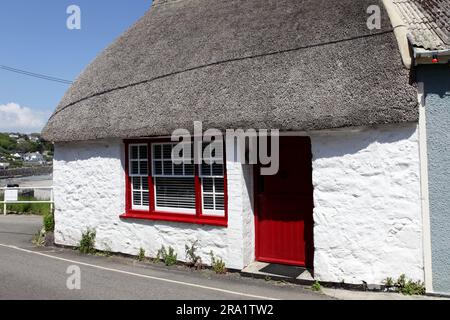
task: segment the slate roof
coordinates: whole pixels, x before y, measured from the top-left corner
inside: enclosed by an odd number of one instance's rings
[[[439,50],[450,49],[450,0],[393,0],[393,1],[401,15],[407,25],[411,35],[414,46],[430,50]]]
[[[143,17],[91,63],[67,92],[43,131],[43,137],[50,141],[65,141],[169,135],[176,128],[192,129],[193,121],[203,121],[203,127],[221,129],[234,128],[279,129],[283,131],[301,131],[418,121],[417,95],[415,88],[409,84],[409,70],[403,67],[397,43],[387,13],[382,13],[382,30],[368,30],[367,25],[367,8],[375,3],[384,8],[380,0],[183,0],[178,1],[161,1],[150,9]]]

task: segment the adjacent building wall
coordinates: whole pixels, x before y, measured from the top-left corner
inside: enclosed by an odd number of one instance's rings
[[[417,124],[382,127],[360,131],[338,131],[325,134],[312,135],[314,201],[315,205],[314,214],[315,225],[314,230],[315,253],[314,274],[317,279],[324,281],[355,283],[381,284],[386,277],[397,277],[404,273],[410,278],[423,281],[422,230],[421,215],[419,156]]]
[[[433,287],[435,292],[450,293],[450,68],[446,65],[428,65],[418,67],[418,81],[424,83],[427,136],[429,193],[430,205],[432,261]]]
[[[205,264],[210,262],[209,251],[213,251],[215,255],[223,258],[229,268],[241,269],[253,259],[253,226],[248,223],[254,216],[248,188],[251,177],[251,170],[234,161],[227,161],[229,201],[229,228],[180,223],[147,221],[141,220],[125,220],[118,218],[125,211],[124,152],[122,142],[118,140],[104,141],[56,144],[55,149],[54,170],[55,216],[55,240],[57,244],[72,246],[78,245],[82,232],[89,228],[95,228],[97,232],[96,245],[97,249],[136,255],[141,247],[145,249],[148,256],[154,257],[162,245],[174,247],[180,261],[185,261],[185,244],[196,240],[200,241],[199,253]]]

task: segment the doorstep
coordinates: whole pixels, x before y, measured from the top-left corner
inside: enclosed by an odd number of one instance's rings
[[[308,285],[312,284],[315,281],[312,275],[312,271],[306,268],[294,266],[285,265],[268,263],[263,262],[255,261],[242,270],[241,273],[243,276],[259,278],[270,278],[271,280],[275,280],[284,281]]]

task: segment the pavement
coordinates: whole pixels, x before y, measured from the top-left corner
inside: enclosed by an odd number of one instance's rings
[[[31,299],[56,300],[67,300],[78,299],[85,300],[98,299],[105,300],[109,299],[116,300],[130,299],[137,300],[173,300],[258,300],[281,299],[310,300],[332,299],[321,293],[316,293],[305,287],[286,283],[241,277],[238,273],[230,273],[226,275],[216,275],[209,270],[193,271],[184,266],[168,267],[159,264],[147,263],[140,263],[130,258],[114,256],[106,257],[83,255],[74,250],[59,248],[37,248],[30,241],[41,227],[41,216],[0,216],[0,299],[17,300]],[[78,270],[80,289],[76,289],[78,282]]]

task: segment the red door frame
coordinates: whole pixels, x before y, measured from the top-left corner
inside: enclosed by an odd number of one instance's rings
[[[259,219],[260,215],[259,200],[259,186],[260,172],[261,166],[258,162],[258,164],[253,166],[253,180],[254,210],[255,232],[255,257],[256,261],[271,263],[305,267],[313,269],[314,248],[313,231],[314,224],[312,216],[311,221],[307,224],[308,228],[307,229],[305,225],[305,233],[308,232],[310,241],[306,248],[306,261],[303,261],[303,263],[299,264],[299,261],[293,261],[284,259],[268,258],[261,257],[260,252],[260,242],[259,242],[261,235],[259,229]],[[311,170],[312,172],[312,165]]]

